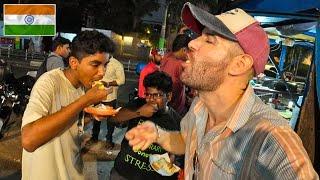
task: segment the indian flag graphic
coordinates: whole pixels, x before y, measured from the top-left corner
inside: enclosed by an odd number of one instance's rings
[[[55,4],[4,4],[3,12],[4,26],[3,28],[5,36],[54,36],[56,33],[56,8]]]

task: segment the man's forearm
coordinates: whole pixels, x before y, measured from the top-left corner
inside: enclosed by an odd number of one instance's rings
[[[139,117],[140,117],[139,113],[135,111],[130,110],[125,108],[121,109],[114,117],[111,118],[113,119],[118,123],[125,122],[132,119]]]
[[[157,140],[157,143],[163,148],[167,151],[172,153],[182,155],[180,154],[185,154],[185,143],[180,132],[178,131],[166,131],[158,127],[157,129],[158,131],[159,136]]]
[[[41,118],[33,122],[26,125],[22,128],[22,144],[23,148],[30,152],[36,151],[36,149],[49,141],[71,126],[74,122],[73,120],[76,115],[78,115],[81,110],[85,107],[89,105],[83,96],[82,97],[69,105],[63,108],[55,113]]]

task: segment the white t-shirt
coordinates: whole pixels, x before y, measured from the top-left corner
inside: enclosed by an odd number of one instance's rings
[[[114,100],[117,99],[117,94],[119,86],[122,85],[125,83],[125,75],[123,66],[121,62],[114,58],[111,58],[109,63],[107,64],[105,74],[103,78],[102,79],[103,81],[108,82],[116,81],[118,85],[118,86],[112,86],[113,90],[111,94],[108,95],[106,100],[103,101],[105,102],[109,102]]]
[[[36,180],[40,179],[51,180],[73,180],[84,179],[83,172],[83,164],[80,152],[80,138],[78,132],[79,129],[77,125],[79,118],[83,125],[83,118],[79,115],[75,115],[74,124],[68,129],[66,129],[58,136],[54,138],[31,153],[30,153],[23,149],[22,158],[22,180]],[[54,70],[47,72],[38,79],[32,90],[29,102],[24,113],[22,120],[22,127],[27,124],[47,115],[52,114],[58,111],[76,100],[85,93],[84,92],[83,88],[76,89],[65,76],[61,69],[54,69]]]

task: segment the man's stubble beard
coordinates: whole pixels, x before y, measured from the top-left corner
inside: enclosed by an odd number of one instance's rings
[[[186,85],[196,90],[201,91],[214,91],[219,88],[219,86],[223,83],[224,79],[224,72],[226,69],[228,65],[228,61],[224,60],[220,61],[222,62],[208,62],[204,61],[198,62],[194,62],[193,66],[188,69],[184,69],[184,70],[181,76],[181,81]]]

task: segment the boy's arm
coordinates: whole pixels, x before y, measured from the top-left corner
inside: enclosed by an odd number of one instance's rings
[[[127,121],[140,117],[151,117],[156,111],[155,107],[151,105],[147,104],[144,104],[137,110],[136,111],[128,108],[122,108],[112,119],[119,123]]]
[[[79,114],[82,109],[90,105],[98,102],[105,98],[110,92],[103,90],[99,90],[97,86],[87,91],[87,93],[74,102],[54,113],[40,118],[32,122],[25,124],[22,128],[22,144],[23,148],[29,152],[32,152],[58,135],[65,130],[71,127],[74,122],[74,117]],[[31,109],[27,109],[29,113],[33,113]],[[46,96],[46,94],[43,95]]]

